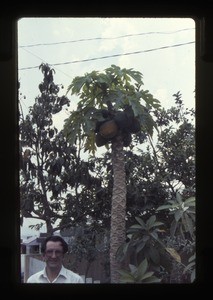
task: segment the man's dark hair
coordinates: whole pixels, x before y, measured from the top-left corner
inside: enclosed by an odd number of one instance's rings
[[[65,254],[68,250],[68,245],[65,241],[61,236],[50,236],[46,238],[43,242],[41,246],[41,252],[44,253],[45,253],[46,249],[46,245],[48,241],[59,242],[60,242],[63,248],[63,253]]]

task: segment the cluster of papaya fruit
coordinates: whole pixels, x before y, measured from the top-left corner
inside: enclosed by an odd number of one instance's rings
[[[113,113],[107,110],[102,110],[102,115],[104,119],[103,121],[97,121],[95,131],[96,135],[95,137],[97,146],[100,147],[106,144],[119,134],[122,136],[123,140],[123,144],[125,147],[129,146],[132,140],[132,138],[131,134],[139,132],[141,128],[139,120],[134,116],[134,113],[131,106],[127,105],[124,109],[123,111],[119,111],[113,112]]]

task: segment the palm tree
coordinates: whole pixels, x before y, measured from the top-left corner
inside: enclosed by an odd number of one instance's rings
[[[80,98],[76,110],[72,111],[69,117],[65,120],[64,127],[64,133],[70,145],[78,143],[81,148],[95,156],[96,148],[104,146],[108,149],[111,144],[111,150],[113,177],[113,190],[111,208],[110,255],[110,261],[111,283],[118,283],[120,276],[117,270],[121,269],[123,263],[117,259],[117,252],[120,246],[125,242],[126,234],[125,218],[126,216],[126,189],[125,160],[123,147],[131,146],[132,138],[138,143],[142,143],[145,135],[152,136],[154,127],[157,129],[155,123],[150,114],[152,108],[160,108],[159,101],[152,96],[149,91],[141,89],[143,82],[141,73],[132,69],[122,69],[116,65],[112,65],[102,73],[97,71],[93,71],[82,76],[75,77],[68,88],[67,93],[71,92],[71,95],[76,95]]]

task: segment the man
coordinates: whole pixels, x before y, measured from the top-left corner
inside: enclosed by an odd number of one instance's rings
[[[43,258],[46,263],[46,265],[44,269],[32,275],[28,278],[27,283],[84,283],[84,282],[80,275],[69,270],[63,266],[63,261],[64,255],[68,250],[68,246],[62,237],[58,236],[51,236],[46,238],[43,244],[42,243],[41,251],[43,255]]]

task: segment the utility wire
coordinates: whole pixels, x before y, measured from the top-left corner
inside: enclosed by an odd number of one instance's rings
[[[25,51],[37,58],[43,62],[43,63],[48,64],[46,61],[37,55],[26,49],[22,49]],[[70,78],[72,77],[69,75],[57,68],[54,68],[65,75]],[[39,68],[37,67],[32,67],[35,68]],[[21,70],[23,69],[18,69]]]
[[[43,43],[24,45],[20,45],[19,48],[35,47],[40,46],[48,46],[62,44],[73,43],[89,41],[98,40],[110,40],[123,38],[130,37],[145,35],[158,34],[171,34],[180,32],[184,31],[193,30],[196,28],[187,28],[183,29],[174,31],[166,32],[160,32],[156,31],[154,32],[150,32],[131,34],[123,35],[115,37],[102,37],[90,38],[82,39],[67,41],[56,42],[48,43]]]
[[[183,43],[171,45],[169,46],[163,46],[161,47],[144,50],[119,54],[117,54],[106,56],[92,58],[80,60],[71,61],[60,63],[49,64],[49,65],[54,66],[70,64],[86,62],[91,61],[98,60],[115,57],[122,56],[133,55],[137,54],[150,52],[159,50],[171,48],[178,47],[186,45],[195,43],[195,41],[191,41],[189,42]],[[33,69],[40,67],[38,66],[33,66],[35,67],[30,67],[20,68],[19,71]]]

